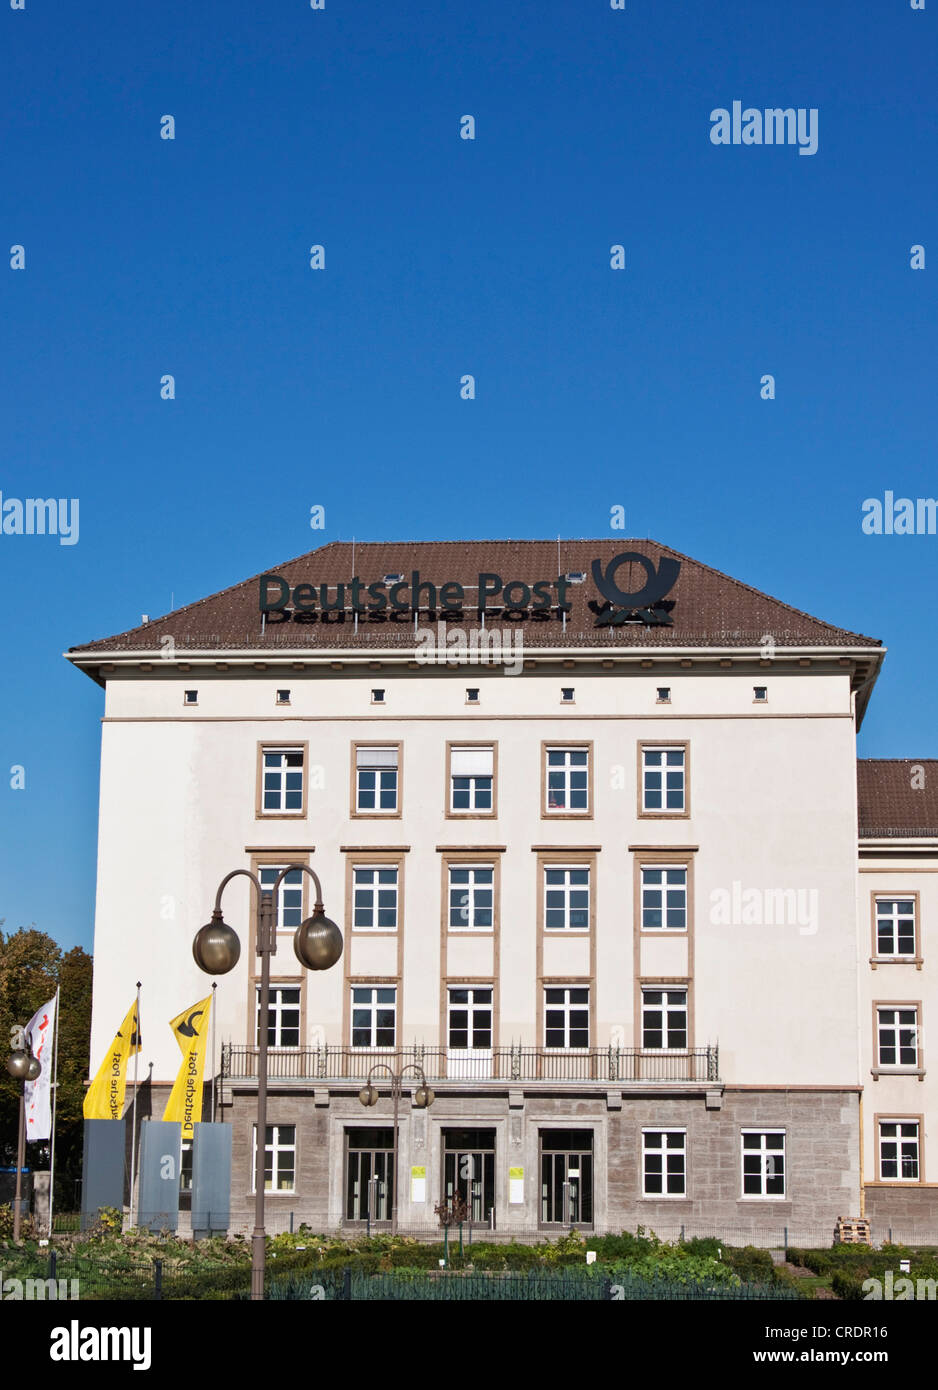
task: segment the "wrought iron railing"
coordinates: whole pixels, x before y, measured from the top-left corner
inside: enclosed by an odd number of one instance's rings
[[[339,1046],[269,1049],[267,1070],[271,1079],[335,1080],[366,1080],[373,1064],[385,1063],[398,1073],[404,1066],[420,1065],[429,1081],[514,1082],[719,1082],[718,1046],[673,1051],[656,1051],[610,1047],[603,1049],[546,1049],[519,1045],[461,1052],[415,1044],[394,1050],[348,1048]],[[258,1048],[225,1043],[222,1049],[222,1076],[229,1079],[254,1079],[257,1075]]]

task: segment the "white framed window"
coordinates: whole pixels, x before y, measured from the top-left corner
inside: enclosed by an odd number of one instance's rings
[[[492,931],[494,923],[494,865],[481,865],[451,864],[448,869],[449,923],[450,930],[461,930]]]
[[[918,1010],[916,1006],[890,1006],[877,1006],[877,1059],[879,1067],[900,1068],[916,1068],[918,1064]]]
[[[687,931],[687,865],[641,865],[641,931]]]
[[[493,808],[494,770],[494,747],[451,747],[450,752],[450,811],[456,813],[478,813],[491,812]]]
[[[546,986],[544,990],[545,1024],[545,1047],[549,1049],[563,1049],[586,1048],[590,1047],[589,986]]]
[[[296,1125],[267,1125],[265,1133],[265,1164],[264,1183],[265,1191],[280,1192],[294,1192],[296,1168]],[[252,1128],[252,1164],[251,1187],[252,1192],[256,1190],[256,1170],[257,1128],[256,1123]]]
[[[670,687],[657,687],[657,703],[671,703],[671,691]]]
[[[396,1041],[396,1016],[397,986],[356,986],[352,988],[352,1048],[394,1048]]]
[[[194,689],[186,689],[184,692],[184,703],[187,705],[198,705],[198,690]]]
[[[575,700],[575,689],[570,687],[565,687],[561,689],[561,703],[573,703]]]
[[[298,869],[292,869],[282,880],[277,891],[275,907],[276,928],[278,932],[294,932],[302,920],[303,898],[303,872]],[[258,866],[257,875],[263,889],[272,892],[274,884],[284,865],[265,865]]]
[[[479,703],[479,698],[480,692],[479,688],[466,688],[466,703],[470,703],[474,704]]]
[[[385,688],[372,688],[371,695],[372,703],[377,704],[381,704],[385,703]]]
[[[477,1049],[486,1050],[492,1048],[493,1024],[493,989],[489,986],[450,986],[448,990],[448,1045],[450,1049],[459,1050]]]
[[[683,988],[642,988],[642,1048],[646,1050],[685,1050],[688,1044],[687,1031],[687,990]]]
[[[399,751],[397,747],[357,747],[356,752],[356,811],[372,814],[395,814],[398,809],[399,766]]]
[[[300,1018],[301,985],[270,985],[269,992],[267,1038],[268,1046],[274,1048],[295,1048],[300,1046]],[[256,1042],[260,1045],[260,986],[256,985]]]
[[[585,748],[556,748],[546,748],[546,812],[589,813],[589,750]]]
[[[642,746],[642,808],[644,812],[683,813],[686,808],[686,752],[685,748],[667,747],[658,748]]]
[[[686,1196],[686,1183],[687,1137],[686,1130],[668,1129],[642,1131],[643,1151],[643,1196]]]
[[[897,1119],[879,1121],[879,1175],[881,1180],[915,1182],[920,1181],[920,1141],[918,1121]]]
[[[784,1130],[743,1130],[741,1135],[742,1173],[742,1196],[769,1197],[784,1197],[786,1188],[785,1159],[785,1147],[786,1135]]]
[[[281,688],[276,691],[276,703],[279,705],[289,705],[291,702],[291,689]]]
[[[353,926],[355,930],[397,931],[398,926],[399,870],[397,866],[366,865],[354,867]]]
[[[875,899],[876,929],[876,952],[880,956],[915,958],[916,953],[916,935],[915,902],[913,898],[884,898]]]
[[[304,753],[301,749],[276,748],[263,750],[262,756],[263,774],[262,809],[263,813],[292,814],[301,815],[303,810]]]
[[[763,702],[767,702],[767,686],[755,686],[753,689],[753,696],[754,702],[762,703]]]
[[[549,865],[544,867],[544,927],[546,931],[560,930],[577,931],[590,929],[590,866],[562,867]]]

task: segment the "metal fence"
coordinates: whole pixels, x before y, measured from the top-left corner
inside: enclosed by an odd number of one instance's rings
[[[268,1074],[271,1079],[289,1079],[366,1081],[372,1066],[383,1063],[399,1074],[403,1067],[420,1067],[429,1081],[456,1081],[677,1082],[717,1082],[719,1078],[718,1046],[711,1046],[675,1052],[655,1052],[611,1046],[605,1049],[557,1050],[519,1046],[458,1051],[416,1045],[395,1050],[354,1049],[334,1046],[307,1048],[272,1049],[268,1055]],[[226,1079],[257,1079],[258,1048],[225,1043],[222,1049],[221,1076]]]

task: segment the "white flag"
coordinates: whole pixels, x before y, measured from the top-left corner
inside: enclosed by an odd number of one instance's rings
[[[28,1048],[41,1065],[41,1073],[35,1082],[25,1082],[24,1091],[26,1118],[26,1139],[31,1142],[50,1139],[52,1130],[51,1107],[51,1088],[53,1057],[53,1039],[56,1023],[56,996],[39,1010],[25,1027]]]

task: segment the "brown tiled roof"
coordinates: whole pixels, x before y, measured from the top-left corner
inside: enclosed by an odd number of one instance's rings
[[[938,837],[938,760],[926,759],[858,760],[858,812],[859,834],[861,838]]]
[[[828,624],[652,540],[600,539],[596,540],[510,540],[358,543],[333,542],[270,569],[291,584],[348,582],[357,574],[365,585],[390,573],[402,573],[409,582],[412,569],[437,586],[453,579],[467,588],[465,630],[476,625],[469,613],[479,572],[496,572],[506,583],[556,579],[556,575],[584,570],[587,582],[570,588],[566,632],[558,619],[515,623],[523,629],[525,647],[604,646],[614,649],[642,647],[753,647],[769,635],[778,647],[879,647],[879,641]],[[379,623],[362,619],[355,634],[350,612],[343,623],[268,622],[262,633],[257,576],[129,631],[70,649],[74,653],[140,653],[164,649],[161,638],[172,637],[175,650],[265,650],[344,647],[358,651],[413,647],[413,621]],[[588,601],[603,602],[592,581],[591,564],[595,558],[607,565],[617,554],[635,550],[657,563],[664,555],[681,561],[680,575],[665,600],[673,600],[672,626],[598,627]],[[644,568],[632,561],[618,570],[617,582],[625,591],[638,592],[646,578]]]

